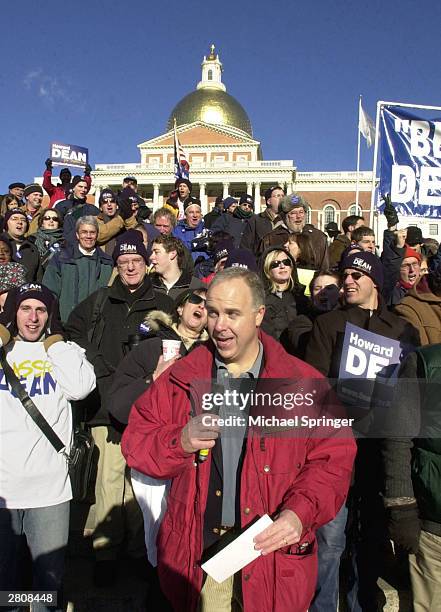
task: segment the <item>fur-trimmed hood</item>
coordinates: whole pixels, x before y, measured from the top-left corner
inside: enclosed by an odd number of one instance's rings
[[[153,310],[148,313],[144,320],[145,325],[149,328],[150,334],[165,339],[172,339],[182,341],[187,351],[196,343],[205,342],[208,338],[208,332],[204,329],[198,339],[184,337],[178,332],[177,325],[170,314],[157,310]]]

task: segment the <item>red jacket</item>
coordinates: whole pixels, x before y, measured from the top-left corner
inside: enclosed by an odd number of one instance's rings
[[[55,186],[52,182],[52,170],[46,170],[43,175],[43,187],[50,197],[50,200],[48,208],[52,208],[56,202],[64,200],[68,197],[69,194],[65,192],[64,188],[61,183]],[[87,182],[89,192],[91,185],[91,176],[83,176],[83,179]]]
[[[320,432],[320,437],[311,437],[311,430],[294,435],[264,437],[258,428],[252,426],[248,432],[245,455],[241,473],[240,504],[243,527],[265,513],[273,515],[284,509],[292,509],[301,519],[304,530],[299,544],[309,542],[311,552],[300,556],[296,545],[259,558],[242,570],[242,586],[245,612],[302,612],[307,610],[316,586],[317,560],[315,530],[335,517],[347,494],[355,452],[355,444],[349,431],[344,429]],[[210,380],[213,362],[213,346],[209,344],[197,348],[166,371],[134,404],[122,441],[122,450],[130,466],[153,477],[173,479],[168,498],[168,507],[158,537],[158,569],[162,589],[176,610],[192,612],[196,609],[203,578],[200,561],[203,550],[203,524],[209,484],[211,456],[203,463],[195,463],[195,456],[185,453],[180,444],[181,431],[191,416],[190,386],[198,380],[199,394],[212,388]],[[299,390],[315,389],[316,405],[323,405],[330,393],[326,379],[312,367],[285,352],[281,345],[266,334],[260,333],[264,349],[264,362],[260,378],[289,378],[286,384]],[[193,401],[196,412],[201,412],[200,401]]]

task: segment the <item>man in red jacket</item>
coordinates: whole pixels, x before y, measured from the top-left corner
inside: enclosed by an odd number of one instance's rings
[[[231,268],[217,273],[207,293],[208,329],[211,341],[175,363],[134,404],[123,439],[122,449],[129,465],[155,478],[172,479],[166,512],[158,538],[158,571],[162,589],[175,610],[213,612],[232,610],[236,604],[249,612],[286,611],[306,611],[314,593],[317,570],[315,530],[336,515],[347,494],[355,451],[350,429],[326,423],[324,427],[284,427],[280,416],[337,414],[339,410],[324,377],[311,367],[286,353],[280,344],[259,330],[265,310],[263,286],[257,274],[241,268]],[[241,571],[219,585],[202,571],[200,564],[222,540],[225,531],[228,538],[266,513],[275,521],[254,539],[255,547],[262,554]],[[274,419],[274,425],[255,426],[256,406],[248,400],[255,388],[266,391],[295,391],[301,409],[287,404],[277,407],[272,402],[261,414]],[[207,423],[204,403],[213,391],[220,388],[225,392],[220,414],[241,417],[245,422],[232,432],[218,426],[216,417]],[[228,406],[226,393],[238,385],[248,387],[248,398],[243,405]],[[311,403],[300,400],[313,397]]]

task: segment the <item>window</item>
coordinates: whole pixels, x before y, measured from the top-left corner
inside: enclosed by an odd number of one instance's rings
[[[311,208],[309,207],[307,207],[305,223],[307,224],[311,224],[311,216],[312,218]]]
[[[362,210],[360,206],[356,204],[353,204],[349,207],[348,212],[348,216],[354,216],[352,215],[362,216]]]
[[[211,81],[212,79],[213,81],[213,72],[210,68],[208,71],[207,78],[207,80]]]
[[[335,222],[336,212],[335,207],[329,204],[324,207],[323,211],[324,215],[324,226],[331,222]]]
[[[433,224],[429,224],[429,235],[432,236],[437,236],[438,234],[438,224],[434,223]]]

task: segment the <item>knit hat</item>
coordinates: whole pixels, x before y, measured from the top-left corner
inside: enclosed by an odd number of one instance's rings
[[[271,197],[274,190],[280,190],[284,191],[282,187],[278,185],[275,185],[266,190],[265,190],[264,194],[265,202],[267,202]]]
[[[214,263],[216,264],[222,259],[229,256],[229,255],[234,248],[234,242],[232,238],[226,239],[219,242],[214,252],[213,259]]]
[[[229,196],[223,200],[224,211],[225,210],[227,210],[230,206],[234,204],[238,204],[238,201],[234,198],[230,196]]]
[[[27,225],[29,225],[29,222],[26,214],[23,210],[16,208],[15,209],[11,209],[6,212],[4,216],[4,227],[6,231],[7,229],[7,225],[9,220],[11,216],[19,214],[23,216],[26,221]]]
[[[25,188],[25,184],[21,182],[12,182],[8,187],[9,190],[11,190],[15,188],[19,188],[23,189]]]
[[[347,256],[343,261],[341,267],[342,270],[351,269],[360,271],[369,276],[380,291],[383,286],[383,267],[379,258],[374,254],[368,251],[363,251]]]
[[[287,195],[280,201],[279,206],[278,212],[284,214],[288,213],[294,209],[301,207],[307,212],[308,206],[305,199],[301,196],[295,193],[292,193]]]
[[[254,200],[252,196],[248,194],[244,193],[246,194],[242,194],[239,201],[239,205],[242,204],[246,203],[252,206],[253,210],[254,208]]]
[[[413,257],[411,258],[416,258],[420,263],[422,259],[421,254],[417,252],[417,251],[407,244],[405,246],[405,250],[404,254],[403,259]]]
[[[201,202],[198,198],[190,196],[185,201],[183,207],[184,205],[184,212],[186,211],[188,207],[197,205],[200,209],[201,207]]]
[[[183,183],[184,184],[186,184],[190,191],[191,194],[192,188],[192,184],[190,181],[190,180],[183,178],[178,178],[175,182],[175,189],[178,189],[179,185]]]
[[[59,174],[61,178],[62,175],[69,175],[70,178],[72,175],[70,170],[68,170],[70,169],[66,167],[61,169]]]
[[[26,270],[22,264],[15,262],[11,262],[4,264],[0,265],[0,293],[8,291],[12,288],[22,286],[26,281]]]
[[[228,258],[225,264],[224,269],[232,267],[237,267],[244,268],[257,273],[258,269],[255,258],[251,251],[247,249],[236,248],[229,252]]]
[[[32,193],[36,192],[41,194],[42,196],[43,194],[43,190],[41,186],[35,183],[33,183],[25,187],[23,195],[26,197]]]
[[[116,238],[116,244],[112,254],[112,257],[116,265],[119,256],[124,255],[132,255],[136,254],[142,256],[147,264],[149,259],[146,249],[142,240],[142,237],[139,231],[135,230],[128,230]]]
[[[115,200],[115,195],[113,191],[109,188],[106,188],[102,190],[99,197],[99,205],[103,204],[105,198],[110,198],[114,200]]]
[[[80,182],[84,182],[85,180],[84,178],[78,175],[76,175],[72,180],[72,189]]]
[[[46,307],[48,311],[51,311],[56,298],[52,292],[45,286],[39,283],[28,283],[19,287],[16,291],[16,307],[18,308],[23,301],[29,299],[35,299],[41,301]]]
[[[137,186],[137,181],[136,177],[132,176],[128,176],[123,179],[123,182],[132,182],[136,184]]]
[[[412,247],[418,244],[419,244],[423,243],[423,239],[422,232],[420,228],[415,226],[409,226],[407,229],[406,242],[408,245]]]

